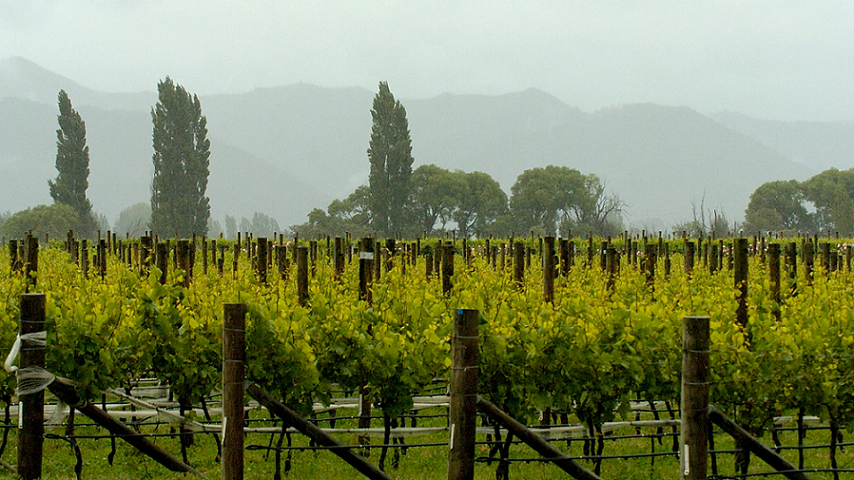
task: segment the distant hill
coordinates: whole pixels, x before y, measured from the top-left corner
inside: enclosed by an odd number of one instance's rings
[[[410,123],[415,165],[433,163],[447,168],[490,173],[508,193],[517,176],[526,169],[554,164],[594,173],[627,202],[627,221],[638,228],[665,229],[691,217],[693,207],[715,208],[732,220],[741,219],[752,191],[763,182],[778,179],[804,179],[824,168],[808,162],[794,162],[790,151],[725,119],[708,117],[690,109],[649,104],[626,105],[589,113],[569,106],[545,92],[531,89],[499,96],[445,94],[430,99],[402,100]],[[225,214],[250,217],[256,211],[267,213],[284,225],[303,223],[312,207],[325,208],[333,198],[342,198],[367,181],[369,169],[366,152],[370,135],[373,92],[359,88],[322,88],[305,83],[238,94],[200,97],[212,144],[210,193],[213,215],[221,221]],[[150,110],[156,100],[156,94],[105,94],[89,90],[22,59],[0,60],[0,176],[0,212],[49,202],[46,183],[55,173],[56,92],[64,87],[86,122],[92,160],[89,195],[96,209],[114,220],[121,209],[149,198],[152,153]],[[814,152],[818,145],[803,144],[799,148]]]
[[[745,135],[755,138],[795,161],[806,165],[814,170],[822,171],[832,167],[840,170],[854,168],[854,122],[790,122],[762,120],[731,112],[723,112],[711,116],[718,122]]]

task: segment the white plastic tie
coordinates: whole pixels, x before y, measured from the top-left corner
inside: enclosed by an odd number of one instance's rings
[[[29,345],[36,346],[46,346],[46,331],[40,331],[17,336],[10,352],[5,360],[4,365],[5,370],[10,373],[17,371],[19,368],[12,364],[18,356],[23,343],[25,342]]]

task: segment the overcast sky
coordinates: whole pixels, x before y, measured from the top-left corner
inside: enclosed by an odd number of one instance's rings
[[[854,120],[854,1],[686,1],[508,1],[496,0],[376,1],[290,1],[0,0],[0,59],[18,55],[91,88],[106,91],[152,91],[166,74],[197,94],[245,92],[254,88],[305,82],[329,87],[361,86],[375,91],[377,82],[386,79],[397,98],[427,98],[443,93],[501,94],[535,86],[587,111],[620,104],[642,102],[689,106],[708,114],[727,109],[769,119]]]

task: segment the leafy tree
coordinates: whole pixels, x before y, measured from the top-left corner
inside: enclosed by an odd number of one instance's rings
[[[239,232],[247,233],[251,233],[253,229],[251,221],[245,217],[241,217],[241,220],[239,226]]]
[[[430,163],[430,165],[420,165],[412,174],[413,200],[413,209],[418,229],[432,235],[437,221],[441,223],[441,230],[445,230],[445,226],[451,218],[457,200],[464,188],[464,177]]]
[[[851,236],[854,232],[854,169],[845,170],[829,169],[814,176],[801,184],[805,198],[815,205],[814,224],[815,228],[821,231],[836,231],[845,236]]]
[[[235,218],[226,214],[225,218],[226,238],[229,239],[236,239],[237,233],[237,224]]]
[[[556,234],[556,226],[562,230],[570,228],[579,232],[587,230],[599,235],[613,234],[620,230],[620,219],[623,203],[616,195],[606,195],[604,186],[595,174],[583,175],[578,170],[550,165],[546,167],[527,170],[520,175],[511,190],[510,208],[518,227],[523,231],[536,230],[544,234]]]
[[[0,226],[0,235],[9,238],[22,238],[27,232],[31,232],[35,236],[42,238],[46,234],[55,239],[65,238],[68,231],[78,224],[79,218],[73,207],[60,203],[55,203],[51,205],[41,205],[15,213]]]
[[[581,234],[589,232],[602,236],[618,235],[622,229],[622,221],[621,217],[624,203],[616,194],[606,194],[604,185],[595,174],[588,174],[585,178],[585,195],[581,196],[578,204],[571,207],[572,215],[564,218],[560,225],[560,232],[573,230]]]
[[[308,215],[308,220],[305,224],[291,226],[293,231],[306,238],[312,237],[319,234],[326,235],[344,236],[348,232],[355,237],[367,236],[370,232],[370,189],[366,186],[360,186],[344,200],[335,200],[331,202],[326,212],[318,208],[311,211]]]
[[[457,225],[460,235],[467,237],[473,235],[480,237],[486,236],[491,233],[491,228],[498,217],[506,212],[508,208],[507,196],[498,183],[488,174],[481,172],[455,172],[454,175],[458,177],[463,188],[457,190],[453,214],[453,218]]]
[[[368,153],[371,166],[369,180],[371,195],[372,227],[383,235],[406,232],[411,229],[410,211],[412,165],[414,161],[411,152],[412,148],[405,108],[394,97],[390,91],[387,82],[380,82],[378,92],[373,100],[372,117],[372,130]]]
[[[118,234],[127,234],[131,237],[139,237],[143,235],[151,219],[151,208],[149,204],[145,203],[138,203],[124,209],[120,214],[115,224],[114,231]]]
[[[544,168],[535,168],[524,171],[517,179],[511,190],[510,209],[520,228],[524,231],[540,228],[543,233],[553,235],[559,223],[565,219],[570,219],[574,207],[584,204],[587,186],[585,178],[578,170],[550,165]]]
[[[208,235],[211,239],[216,238],[222,235],[223,231],[221,223],[219,221],[209,217],[208,230]]]
[[[270,238],[276,233],[280,232],[281,230],[277,221],[265,214],[256,211],[253,216],[251,230],[256,237],[265,237]]]
[[[189,94],[181,85],[177,85],[168,77],[158,84],[159,100],[152,112],[154,153],[153,157],[154,171],[152,186],[151,206],[152,212],[151,231],[162,236],[173,235],[186,238],[193,234],[206,235],[210,213],[209,198],[205,196],[209,172],[210,143],[207,137],[206,118],[202,114],[198,96]]]
[[[57,151],[55,164],[58,174],[55,180],[48,180],[50,194],[54,201],[72,207],[77,214],[78,223],[70,227],[82,236],[90,236],[96,228],[96,220],[92,213],[92,205],[85,195],[88,188],[89,164],[89,148],[86,143],[86,129],[85,124],[80,115],[73,107],[70,99],[64,90],[60,90],[58,94],[58,105],[59,109],[58,122],[60,127],[57,131]]]
[[[370,227],[372,218],[370,205],[371,201],[371,194],[369,186],[360,186],[344,200],[335,200],[331,202],[327,209],[328,215],[336,218],[343,222],[343,226],[348,227],[351,232],[357,231],[367,233]]]
[[[790,234],[812,230],[812,218],[805,206],[806,199],[801,185],[795,180],[769,182],[762,184],[751,194],[749,204],[745,212],[744,232],[749,233],[775,231],[787,232]]]

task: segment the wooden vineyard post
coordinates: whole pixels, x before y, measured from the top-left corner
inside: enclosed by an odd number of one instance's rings
[[[748,316],[747,304],[748,292],[748,239],[744,238],[738,238],[734,240],[734,283],[737,293],[737,299],[738,303],[736,311],[736,322],[744,331],[746,340],[749,344],[750,339],[750,335],[747,330]]]
[[[335,237],[334,242],[334,275],[336,280],[340,282],[343,276],[345,269],[344,239],[340,237]]]
[[[450,434],[449,439],[448,480],[470,480],[474,477],[475,440],[477,413],[477,398],[479,359],[478,325],[479,321],[479,310],[459,309],[455,312],[452,337],[452,362],[449,388],[450,394],[449,410]]]
[[[646,285],[652,289],[654,289],[655,278],[655,274],[657,259],[658,246],[656,244],[648,243],[645,246],[645,263]]]
[[[258,254],[256,258],[256,273],[261,284],[267,284],[268,266],[268,253],[269,243],[266,237],[258,237],[257,242]]]
[[[100,240],[97,250],[98,252],[98,269],[99,275],[102,280],[106,277],[107,261],[107,253],[108,249],[107,242],[105,239]]]
[[[190,283],[191,268],[190,249],[190,244],[189,240],[184,239],[178,240],[176,248],[177,264],[177,268],[183,271],[182,287],[188,288]]]
[[[804,245],[803,252],[803,259],[805,274],[807,280],[807,284],[811,286],[813,278],[814,258],[814,245],[811,240],[807,240]]]
[[[156,261],[157,267],[161,272],[159,280],[159,283],[164,284],[166,283],[168,271],[168,262],[169,250],[168,246],[166,242],[158,242],[156,245]]]
[[[44,390],[19,396],[19,405],[21,422],[18,434],[18,442],[17,457],[18,475],[25,480],[35,479],[41,477],[44,428]],[[31,335],[45,330],[45,294],[22,294],[21,302],[20,336]],[[18,376],[27,367],[45,368],[45,347],[34,342],[22,340]]]
[[[202,260],[203,274],[207,276],[208,270],[208,242],[206,236],[202,236],[201,244],[202,246]]]
[[[146,235],[140,238],[140,275],[147,275],[151,264],[152,237]],[[85,240],[83,240],[83,248],[85,248]]]
[[[297,272],[297,292],[300,305],[304,307],[308,305],[309,292],[308,285],[308,260],[309,254],[308,247],[300,246],[298,247]]]
[[[707,443],[709,426],[708,411],[710,327],[710,317],[683,317],[683,340],[681,424],[681,478],[687,480],[705,480],[708,460],[708,447]]]
[[[525,268],[524,259],[525,251],[524,244],[519,241],[514,243],[513,259],[514,273],[514,280],[518,288],[522,288],[524,285],[524,274]]]
[[[797,291],[797,242],[790,242],[787,247],[785,252],[788,271],[789,285],[789,295],[795,295]]]
[[[16,272],[20,271],[19,263],[18,258],[18,241],[14,239],[9,240],[10,268],[11,271]]]
[[[232,275],[236,280],[238,272],[238,265],[240,250],[240,242],[238,236],[238,241],[233,247]]]
[[[664,276],[665,280],[669,279],[671,271],[671,262],[669,244],[664,244]]]
[[[775,243],[769,243],[767,247],[767,257],[769,272],[771,300],[772,302],[772,312],[777,322],[781,321],[781,312],[780,308],[781,300],[781,283],[780,260],[780,245]]]
[[[442,262],[442,278],[443,296],[449,296],[453,286],[452,283],[452,278],[454,274],[454,253],[455,248],[453,244],[444,246]]]
[[[554,299],[554,282],[556,270],[555,243],[555,237],[549,236],[544,238],[543,263],[543,296],[544,302],[551,303]]]
[[[243,433],[244,413],[244,390],[243,386],[245,354],[245,320],[247,309],[245,304],[241,303],[224,303],[222,385],[223,401],[222,480],[242,480],[244,471],[244,437]]]
[[[29,288],[33,288],[37,286],[38,264],[39,242],[37,237],[27,236],[26,243],[26,261],[24,269],[29,292]]]
[[[619,264],[620,262],[618,253],[616,247],[608,247],[605,255],[606,261],[606,288],[609,293],[613,293],[615,286],[618,273]]]
[[[81,240],[80,261],[80,267],[83,274],[85,278],[88,278],[89,266],[89,253],[88,240],[86,239]]]
[[[370,238],[363,238],[360,243],[359,262],[359,284],[360,300],[366,301],[370,306],[372,303],[372,287],[373,267],[374,255],[372,242]]]
[[[569,240],[565,239],[560,239],[558,247],[559,253],[560,274],[564,277],[568,275],[570,270],[569,259]]]
[[[689,240],[684,243],[684,273],[690,278],[693,272],[694,262],[695,244]]]

